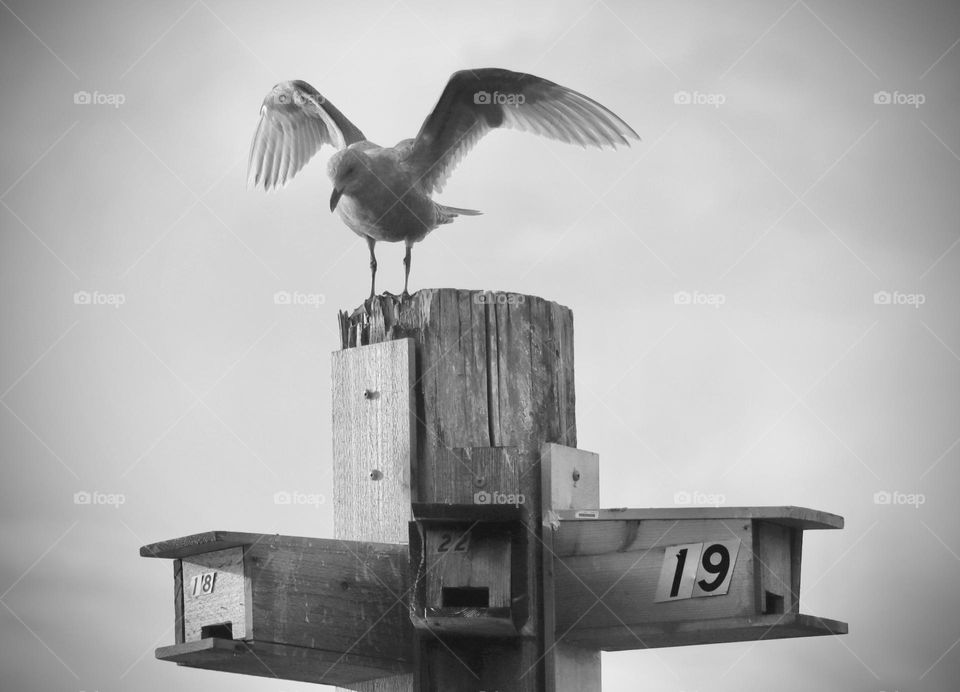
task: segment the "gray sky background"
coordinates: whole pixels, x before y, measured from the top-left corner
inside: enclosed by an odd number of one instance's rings
[[[0,370],[0,686],[5,690],[306,690],[314,686],[196,671],[153,660],[153,647],[173,643],[170,565],[137,557],[141,544],[213,528],[332,537],[332,506],[275,506],[278,489],[330,495],[330,352],[337,348],[336,309],[358,306],[368,288],[367,247],[328,212],[327,149],[278,195],[245,190],[246,157],[262,98],[277,80],[307,79],[380,145],[414,135],[453,70],[492,65],[530,72],[586,93],[627,119],[644,140],[627,151],[587,151],[519,133],[497,131],[483,140],[453,176],[440,201],[486,212],[439,230],[415,248],[411,287],[487,288],[540,295],[575,311],[579,446],[600,453],[603,506],[670,507],[681,492],[721,495],[726,505],[795,504],[845,515],[846,530],[806,535],[802,610],[850,622],[850,636],[604,654],[604,690],[947,690],[960,678],[960,468],[960,322],[958,318],[960,5],[938,2],[514,3],[386,2],[3,2],[0,6],[0,271],[3,336]],[[379,289],[402,289],[402,246],[380,244]],[[323,295],[317,307],[274,304],[275,291]],[[122,506],[74,504],[81,491],[123,494]],[[74,103],[81,90],[120,104]]]

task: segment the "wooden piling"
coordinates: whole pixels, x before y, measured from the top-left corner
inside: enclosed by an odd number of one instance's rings
[[[534,296],[449,289],[423,290],[407,298],[385,295],[374,298],[368,308],[340,316],[342,347],[348,349],[410,337],[415,345],[415,378],[412,390],[416,456],[411,460],[410,487],[412,501],[420,503],[463,503],[465,482],[487,483],[490,471],[484,469],[484,448],[501,448],[516,460],[515,487],[484,487],[484,491],[524,496],[523,529],[527,531],[526,584],[522,598],[529,616],[517,638],[447,638],[435,631],[419,637],[415,690],[507,690],[543,692],[547,675],[545,662],[542,578],[540,453],[544,442],[576,447],[572,312],[567,308]],[[346,452],[335,449],[335,464]],[[496,483],[510,483],[501,476]]]

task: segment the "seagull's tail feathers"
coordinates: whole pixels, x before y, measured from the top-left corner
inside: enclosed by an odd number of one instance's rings
[[[437,204],[438,218],[438,223],[441,224],[451,223],[457,217],[461,215],[468,216],[474,216],[481,215],[483,212],[475,210],[462,208],[453,207]]]

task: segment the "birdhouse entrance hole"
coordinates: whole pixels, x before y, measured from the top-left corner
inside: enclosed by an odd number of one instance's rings
[[[765,605],[764,614],[784,614],[784,597],[766,590],[765,595]]]
[[[233,639],[232,623],[230,622],[201,626],[201,639],[215,638],[228,639]]]
[[[442,607],[463,608],[489,608],[489,588],[485,587],[442,587],[441,594]]]

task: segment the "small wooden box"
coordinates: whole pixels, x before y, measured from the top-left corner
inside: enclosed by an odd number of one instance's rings
[[[175,645],[157,648],[156,657],[192,667],[335,685],[346,685],[411,671],[413,630],[402,599],[408,588],[406,546],[283,536],[214,531],[144,546],[140,555],[174,559]]]
[[[410,609],[413,626],[439,634],[503,637],[517,635],[527,619],[526,574],[525,554],[526,541],[519,507],[509,506],[413,504],[414,520],[410,524],[410,567],[415,579]]]
[[[843,517],[798,507],[725,507],[711,508],[594,510],[561,511],[557,514],[552,536],[555,583],[556,631],[567,643],[614,650],[847,633],[846,623],[800,614],[800,583],[803,531],[813,529],[843,528]]]

